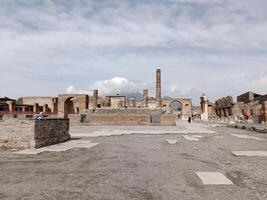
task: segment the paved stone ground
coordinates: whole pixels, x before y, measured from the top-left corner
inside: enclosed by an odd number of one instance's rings
[[[76,140],[88,140],[99,144],[91,148],[76,148],[61,152],[45,152],[35,155],[20,155],[4,151],[0,151],[0,199],[23,199],[27,200],[56,199],[111,199],[118,200],[122,199],[149,200],[155,199],[174,200],[212,200],[216,199],[225,200],[245,199],[250,200],[267,200],[267,157],[241,157],[232,155],[232,151],[267,151],[267,135],[263,134],[256,134],[248,131],[223,127],[210,127],[198,123],[189,125],[183,122],[179,122],[177,127],[72,127],[71,132]],[[195,172],[219,172],[233,183],[232,185],[204,185]],[[230,134],[239,134],[258,137],[266,140],[259,140],[236,137]],[[191,141],[184,139],[184,135],[196,137],[200,141]],[[177,140],[177,144],[168,144],[167,139]],[[113,135],[112,136],[92,137],[98,135]],[[126,135],[118,135],[119,131]]]

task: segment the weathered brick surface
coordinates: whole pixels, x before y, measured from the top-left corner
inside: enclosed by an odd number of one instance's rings
[[[39,148],[44,146],[48,146],[54,144],[60,143],[66,141],[70,139],[69,128],[69,119],[42,119],[40,120],[36,120],[35,123],[35,135],[34,133],[35,148]]]
[[[69,130],[69,119],[51,119],[31,120],[11,119],[9,120],[5,120],[0,122],[0,148],[16,149],[37,148],[66,141],[66,140],[70,139]]]
[[[90,118],[90,124],[93,125],[148,125],[151,123],[150,120],[150,116],[146,114],[132,115],[125,115],[127,114],[122,115],[118,115],[114,114],[104,115],[99,114],[97,115],[92,115]]]
[[[176,124],[176,116],[171,114],[163,114],[165,115],[161,115],[160,118],[160,125],[171,126],[175,126]]]
[[[154,110],[142,109],[97,109],[92,112],[87,114],[85,121],[85,123],[89,123],[91,125],[153,125],[176,125],[176,120],[174,115],[168,114],[163,114],[163,111],[159,109]]]

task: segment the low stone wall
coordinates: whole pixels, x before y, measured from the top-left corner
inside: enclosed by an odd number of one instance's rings
[[[171,126],[175,126],[176,124],[176,116],[171,114],[163,114],[165,115],[161,115],[160,118],[160,125]]]
[[[63,142],[70,139],[69,130],[69,119],[50,119],[32,120],[10,119],[8,120],[4,120],[0,122],[0,148],[15,149],[38,148],[58,143]]]
[[[69,128],[69,119],[51,119],[47,119],[35,120],[35,124],[34,141],[34,148],[38,148],[64,142],[70,139]]]
[[[91,115],[90,118],[90,125],[150,125],[151,121],[150,120],[150,116],[148,115],[143,114],[135,115],[122,115],[110,114],[102,115],[96,114],[98,115]]]

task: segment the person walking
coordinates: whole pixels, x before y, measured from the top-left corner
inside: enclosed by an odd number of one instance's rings
[[[191,123],[191,117],[188,117],[188,123]]]

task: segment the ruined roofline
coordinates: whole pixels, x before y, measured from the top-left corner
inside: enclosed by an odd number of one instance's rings
[[[71,93],[69,94],[58,94],[58,96],[79,96],[88,95],[89,97],[89,94],[85,93],[78,94],[72,93],[74,94]]]
[[[25,98],[58,98],[55,96],[56,97],[50,96],[21,96],[23,97],[19,97],[16,99]]]
[[[108,97],[128,97],[124,95],[107,95],[109,96],[105,96]]]

